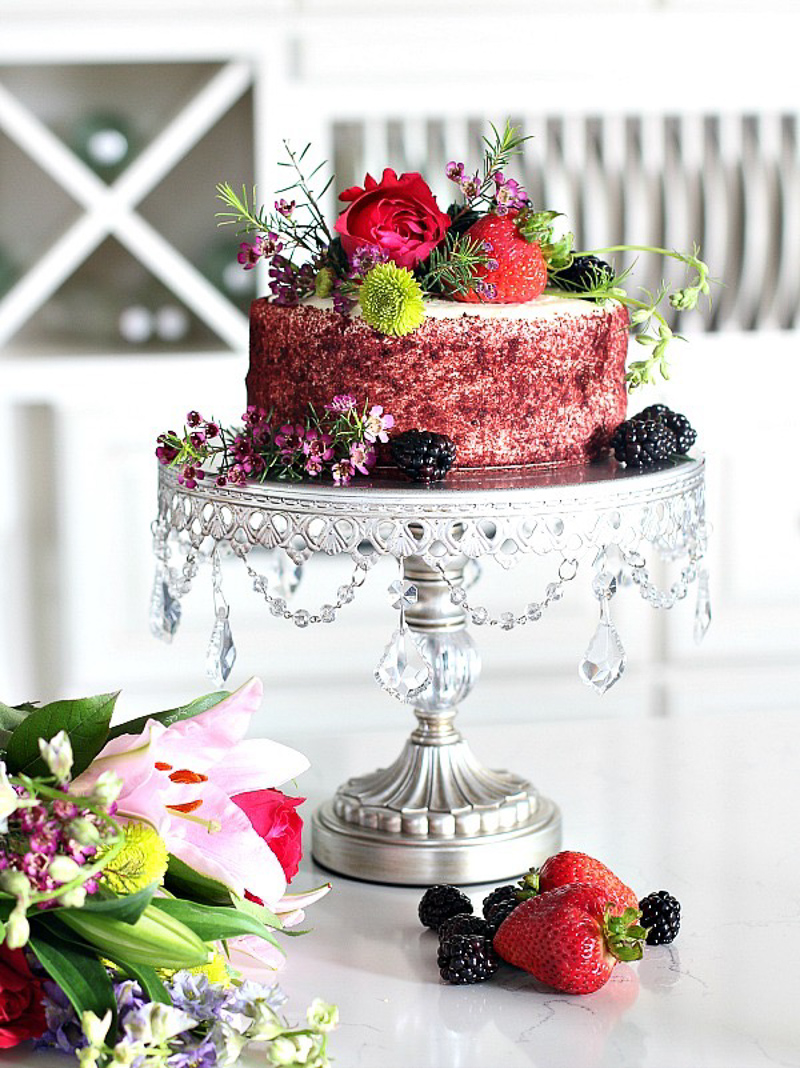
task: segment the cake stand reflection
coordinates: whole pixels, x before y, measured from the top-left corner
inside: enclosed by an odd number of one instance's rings
[[[169,636],[180,618],[180,600],[198,571],[203,554],[212,553],[215,594],[220,591],[217,549],[224,545],[241,559],[272,612],[302,627],[334,620],[382,555],[398,559],[403,575],[389,589],[400,620],[375,675],[383,689],[412,706],[417,723],[396,760],[388,767],[350,779],[314,813],[312,853],[318,862],[333,871],[366,880],[413,885],[484,882],[515,876],[559,849],[561,826],[559,809],[525,778],[511,771],[487,769],[479,762],[454,722],[458,707],[477,681],[481,663],[467,624],[513,629],[537,621],[587,563],[591,571],[590,589],[599,604],[599,623],[579,669],[585,682],[602,693],[622,675],[626,657],[611,617],[611,602],[620,584],[631,583],[654,607],[669,608],[697,583],[696,637],[702,636],[710,620],[705,551],[704,462],[690,459],[654,472],[634,473],[611,461],[573,468],[452,473],[445,483],[426,487],[394,481],[362,480],[347,487],[285,482],[218,487],[209,479],[191,490],[179,484],[176,469],[159,468],[159,515],[153,527],[158,565],[150,622]],[[257,546],[284,552],[298,566],[317,553],[350,555],[354,565],[354,579],[339,589],[336,602],[313,612],[290,609],[248,563],[248,553]],[[529,553],[553,559],[553,578],[538,600],[494,618],[472,599],[464,578],[471,561],[492,559],[505,568]],[[650,575],[648,555],[682,562],[680,575],[668,590],[659,589]],[[227,605],[220,599],[216,656],[222,664],[226,647]],[[176,545],[184,560],[179,568],[170,564]]]

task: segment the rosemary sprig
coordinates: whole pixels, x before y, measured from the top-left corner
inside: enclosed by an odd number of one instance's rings
[[[445,242],[433,250],[418,280],[423,291],[432,294],[450,294],[454,292],[466,294],[472,289],[475,281],[475,269],[487,263],[489,257],[481,242],[462,234],[448,234]]]

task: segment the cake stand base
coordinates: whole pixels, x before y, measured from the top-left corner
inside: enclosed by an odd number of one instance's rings
[[[346,822],[335,814],[333,801],[324,802],[316,811],[313,818],[312,855],[319,864],[337,873],[367,881],[414,886],[427,886],[438,883],[461,885],[499,881],[520,875],[558,851],[561,841],[561,817],[559,809],[549,800],[539,796],[535,809],[527,821],[507,831],[450,840],[424,838],[399,834],[388,836],[383,832]]]

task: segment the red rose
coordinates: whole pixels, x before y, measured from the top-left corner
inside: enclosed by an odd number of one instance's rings
[[[306,798],[292,798],[275,789],[263,789],[235,795],[231,798],[246,814],[256,832],[266,843],[280,862],[288,883],[296,875],[302,854],[301,835],[303,824],[302,818],[295,810]]]
[[[32,975],[22,949],[9,950],[5,944],[0,947],[0,1048],[9,1048],[29,1039],[40,1037],[47,1028],[43,1001],[44,993],[42,981]]]
[[[349,255],[365,244],[379,247],[400,267],[411,269],[427,257],[434,247],[442,241],[450,224],[450,217],[440,210],[429,187],[418,173],[403,174],[398,178],[394,171],[386,168],[379,184],[369,174],[365,176],[364,188],[352,187],[341,193],[339,199],[352,202],[336,222],[335,229],[340,234],[344,250]]]

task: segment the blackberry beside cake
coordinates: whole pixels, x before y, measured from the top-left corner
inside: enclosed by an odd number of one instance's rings
[[[553,463],[584,463],[606,451],[613,430],[625,418],[628,317],[623,305],[543,296],[529,302],[497,305],[428,300],[423,324],[402,337],[390,337],[375,330],[355,311],[347,317],[334,310],[332,299],[313,298],[290,308],[260,298],[251,308],[250,368],[247,377],[248,404],[281,413],[281,418],[293,424],[304,419],[310,402],[320,412],[333,395],[348,393],[377,400],[393,416],[398,429],[421,428],[449,436],[457,445],[457,466],[466,468]]]

